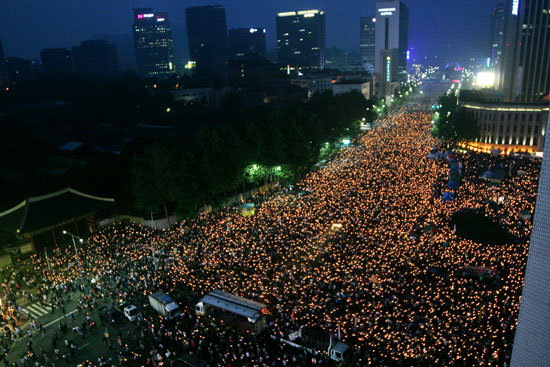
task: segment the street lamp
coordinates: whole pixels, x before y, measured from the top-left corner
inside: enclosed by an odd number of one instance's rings
[[[65,230],[63,230],[63,234],[71,236],[75,252],[76,258],[78,262],[79,266],[81,266],[81,263],[78,254],[76,245],[75,238],[78,239],[81,244],[84,242],[83,239],[77,236],[76,236],[69,232]]]

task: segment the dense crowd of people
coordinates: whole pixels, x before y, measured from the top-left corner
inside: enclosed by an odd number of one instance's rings
[[[444,162],[426,159],[429,151],[437,142],[429,135],[430,117],[424,106],[403,108],[380,122],[377,128],[363,135],[316,172],[311,173],[292,190],[282,189],[259,198],[255,216],[242,217],[236,209],[226,209],[186,221],[163,231],[129,223],[112,224],[91,235],[79,253],[80,264],[71,252],[50,255],[51,271],[43,258],[34,257],[34,268],[24,280],[40,289],[39,297],[62,308],[64,294],[73,289],[82,292],[79,306],[84,310],[92,309],[97,299],[138,301],[145,305],[147,296],[160,288],[181,302],[184,313],[173,323],[147,313],[138,320],[135,331],[126,335],[104,335],[105,348],[120,350],[120,361],[98,360],[88,364],[105,366],[130,360],[141,365],[164,365],[187,353],[209,362],[209,366],[292,366],[329,365],[329,358],[307,355],[278,341],[303,327],[319,328],[348,344],[355,351],[354,365],[508,366],[521,296],[531,223],[520,219],[519,211],[534,212],[540,161],[471,153],[456,153],[463,167],[462,181],[453,201],[443,202],[436,192],[446,191],[448,169]],[[227,328],[211,318],[195,317],[192,300],[178,294],[205,294],[215,288],[269,304],[269,324],[264,334],[257,336]],[[477,210],[514,236],[514,240],[504,245],[482,244],[458,236],[451,222],[454,214],[464,210]],[[510,164],[524,174],[508,178],[499,185],[491,185],[479,177],[489,166],[499,163]],[[463,277],[465,266],[491,268],[499,275],[493,279]],[[14,284],[3,284],[3,299],[9,299]],[[45,365],[59,360],[51,356],[37,359]],[[60,345],[56,356],[71,348]]]

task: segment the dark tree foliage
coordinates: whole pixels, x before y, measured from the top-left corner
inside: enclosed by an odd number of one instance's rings
[[[474,117],[468,114],[466,110],[458,105],[458,101],[455,94],[444,95],[439,98],[439,107],[434,115],[434,125],[432,129],[432,134],[448,145],[453,145],[459,142],[464,141],[472,140],[479,136],[479,129],[477,121]]]
[[[191,215],[201,206],[207,204],[217,205],[229,195],[241,189],[248,177],[244,174],[247,166],[254,165],[263,167],[264,181],[277,177],[292,176],[295,180],[307,173],[318,161],[321,148],[326,142],[333,142],[344,137],[352,137],[358,132],[359,126],[358,122],[365,114],[368,103],[360,93],[350,93],[338,96],[326,95],[315,96],[309,103],[294,105],[279,109],[268,107],[257,108],[243,113],[243,119],[230,124],[219,124],[201,131],[188,143],[182,144],[176,141],[157,143],[135,158],[132,165],[132,186],[139,208],[151,210],[177,206],[179,214],[186,216]],[[253,180],[249,176],[247,181],[258,185],[257,176]]]
[[[164,210],[166,217],[168,217],[168,204],[174,201],[178,194],[179,189],[180,175],[179,153],[175,145],[163,143],[155,143],[150,146],[142,153],[135,155],[131,167],[132,180],[133,184],[132,186],[133,192],[136,198],[136,206],[140,209],[147,210],[161,208]]]

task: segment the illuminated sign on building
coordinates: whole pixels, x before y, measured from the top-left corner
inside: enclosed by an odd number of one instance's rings
[[[157,22],[164,22],[165,20],[165,18],[157,18]]]
[[[379,12],[381,16],[389,15],[389,16],[393,15],[393,12],[396,11],[396,8],[380,8],[382,9],[378,9],[378,13]]]
[[[519,11],[519,0],[513,0],[512,5],[512,14],[514,15],[518,15]]]
[[[307,10],[295,12],[296,11],[278,13],[277,16],[279,17],[283,17],[301,15],[305,17],[313,17],[317,14],[323,15],[325,11],[316,10],[318,9],[315,9],[311,10]]]
[[[143,17],[146,18],[150,18],[154,17],[154,14],[150,13],[146,14],[143,14]]]
[[[258,31],[257,30],[256,28],[250,28],[250,33],[254,33]]]
[[[408,49],[406,52],[406,59],[409,60],[410,60],[410,52]]]

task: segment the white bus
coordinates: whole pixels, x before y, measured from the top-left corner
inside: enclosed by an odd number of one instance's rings
[[[268,311],[266,305],[258,302],[247,299],[219,290],[214,290],[203,297],[195,306],[195,313],[200,316],[211,315],[222,322],[241,329],[247,330],[256,334],[260,334],[266,327],[265,314]]]

